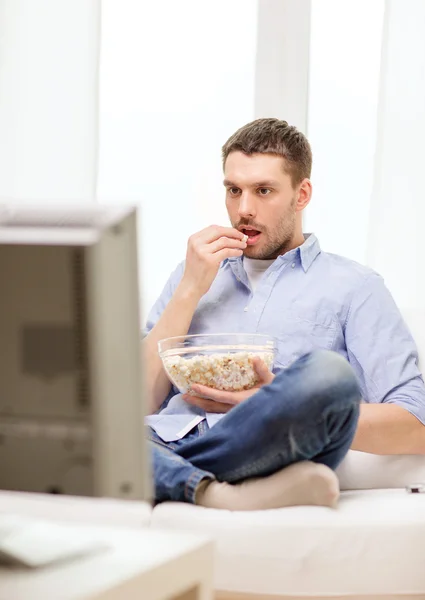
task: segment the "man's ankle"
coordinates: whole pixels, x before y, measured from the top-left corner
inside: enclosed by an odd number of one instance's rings
[[[210,484],[214,482],[215,480],[211,478],[205,477],[199,483],[195,490],[194,499],[194,503],[197,505],[202,505],[202,501],[206,490]]]

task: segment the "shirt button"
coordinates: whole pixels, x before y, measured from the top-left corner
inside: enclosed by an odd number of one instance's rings
[[[295,268],[295,263],[292,263],[291,267],[294,268]]]
[[[248,312],[248,307],[245,307],[244,310],[244,312]]]

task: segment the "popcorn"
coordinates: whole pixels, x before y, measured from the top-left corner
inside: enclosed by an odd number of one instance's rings
[[[193,355],[188,359],[180,355],[163,356],[163,363],[169,377],[175,386],[183,393],[191,393],[191,385],[195,383],[210,387],[218,390],[235,391],[248,390],[255,386],[259,380],[253,366],[253,359],[257,357],[263,360],[271,370],[274,357],[273,352],[253,352],[241,351],[232,353],[217,353]]]

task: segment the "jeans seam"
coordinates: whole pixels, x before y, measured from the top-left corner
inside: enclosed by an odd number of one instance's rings
[[[163,447],[169,450],[172,450],[172,447],[171,447],[165,443],[159,440],[153,439],[150,440],[150,441]]]
[[[271,459],[278,454],[274,452],[253,462],[249,463],[238,469],[220,475],[220,480],[222,480],[230,483],[234,480],[243,480],[244,478],[255,477],[255,475],[250,475],[249,472],[253,469],[262,469]]]
[[[200,482],[204,479],[209,478],[212,480],[215,479],[213,475],[206,472],[200,472],[197,470],[192,473],[188,479],[185,484],[184,492],[184,496],[187,501],[195,505],[195,496],[196,490]]]

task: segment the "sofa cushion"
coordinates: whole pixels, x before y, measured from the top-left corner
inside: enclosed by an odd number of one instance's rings
[[[152,527],[190,530],[208,534],[216,539],[216,589],[232,592],[257,594],[263,597],[270,595],[330,596],[339,594],[355,596],[381,594],[385,597],[395,594],[425,593],[425,494],[409,494],[403,490],[344,491],[337,510],[315,507],[298,507],[256,512],[235,512],[207,509],[186,504],[162,503],[153,510]]]
[[[419,482],[425,483],[425,456],[413,455],[409,456],[405,455],[381,456],[350,450],[336,472],[339,478],[341,490],[401,488]]]
[[[0,491],[0,513],[9,512],[25,514],[34,517],[47,518],[52,520],[69,521],[94,525],[126,527],[142,527],[149,526],[152,509],[148,503],[105,498],[77,497],[35,493]]]

